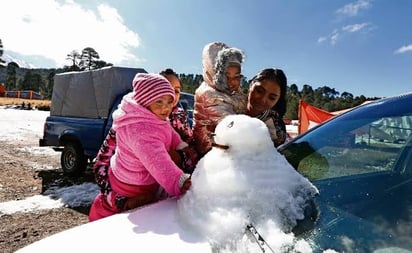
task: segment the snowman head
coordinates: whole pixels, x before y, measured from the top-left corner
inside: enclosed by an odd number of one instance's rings
[[[229,115],[222,119],[216,127],[213,137],[213,148],[223,149],[231,153],[244,153],[257,152],[264,150],[274,149],[273,143],[270,137],[269,131],[265,123],[256,118],[241,114]]]

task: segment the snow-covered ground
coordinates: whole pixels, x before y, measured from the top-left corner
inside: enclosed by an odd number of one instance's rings
[[[50,114],[48,111],[26,110],[20,110],[3,107],[0,107],[0,128],[1,130],[0,141],[17,141],[27,143],[27,146],[22,148],[24,151],[40,155],[60,155],[49,147],[39,147],[37,141],[43,135],[43,127],[46,117]],[[83,183],[85,184],[59,188],[53,187],[49,189],[42,195],[33,196],[22,200],[10,201],[0,203],[0,215],[7,214],[11,214],[15,212],[29,212],[42,209],[58,208],[67,205],[72,207],[83,206],[90,204],[98,192],[97,186],[92,183]]]

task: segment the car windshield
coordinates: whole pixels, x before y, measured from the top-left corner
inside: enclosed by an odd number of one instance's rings
[[[316,200],[320,207],[320,218],[315,230],[306,235],[321,248],[334,248],[341,252],[376,252],[380,249],[397,248],[410,250],[405,252],[411,252],[412,222],[412,148],[412,95],[407,95],[395,98],[385,99],[362,106],[318,126],[279,148],[279,150],[298,171],[312,181],[319,189],[320,193]],[[393,250],[381,252],[398,252]]]

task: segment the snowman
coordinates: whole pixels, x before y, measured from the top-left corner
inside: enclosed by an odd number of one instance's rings
[[[198,163],[192,175],[192,186],[187,193],[178,200],[178,209],[181,219],[187,227],[207,238],[214,245],[229,245],[233,248],[234,243],[244,240],[245,230],[252,225],[254,229],[261,231],[268,237],[280,232],[287,237],[299,220],[304,219],[304,210],[318,193],[317,188],[306,178],[299,174],[277,150],[274,146],[267,127],[261,120],[244,115],[229,115],[222,119],[215,129],[212,148]]]

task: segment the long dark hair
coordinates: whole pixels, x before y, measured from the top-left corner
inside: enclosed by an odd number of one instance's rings
[[[270,80],[274,81],[279,84],[281,92],[280,97],[278,101],[272,108],[272,110],[276,111],[282,119],[287,109],[286,91],[287,93],[287,80],[286,76],[283,71],[283,70],[275,68],[266,68],[257,73],[251,80],[249,84],[249,88],[250,90],[254,82],[260,82],[264,80]]]
[[[165,77],[170,75],[173,76],[174,76],[179,79],[178,75],[174,70],[170,68],[167,68],[159,72],[159,74]]]

